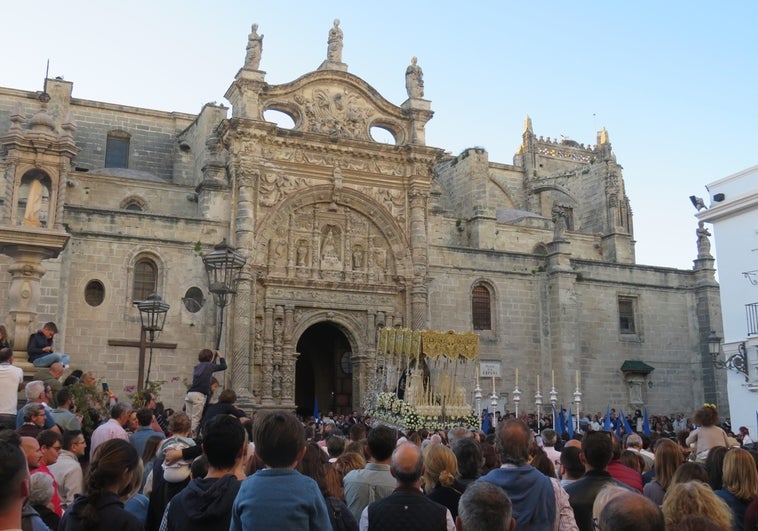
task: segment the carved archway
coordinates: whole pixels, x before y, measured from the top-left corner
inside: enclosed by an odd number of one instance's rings
[[[314,398],[318,398],[320,409],[325,412],[332,409],[344,414],[355,408],[359,403],[361,390],[354,384],[360,380],[361,365],[359,360],[363,359],[368,346],[365,332],[366,322],[359,319],[356,315],[328,310],[315,310],[299,317],[293,331],[295,340],[297,360],[295,366],[295,404],[306,416],[313,412]],[[313,345],[314,340],[320,344]]]
[[[336,234],[337,230],[350,231],[350,220],[367,227],[361,238],[351,239],[351,245],[344,245],[335,263],[344,270],[360,270],[363,264],[357,266],[348,264],[347,260],[355,260],[352,256],[348,257],[346,252],[355,250],[366,252],[370,246],[376,251],[372,260],[383,260],[382,251],[386,251],[387,267],[393,277],[412,278],[413,272],[409,243],[404,231],[395,218],[384,206],[360,192],[349,188],[342,189],[337,199],[332,185],[319,185],[297,192],[281,201],[261,223],[253,254],[253,264],[267,271],[271,276],[277,268],[294,267],[320,267],[319,259],[324,259],[320,249],[326,239],[331,225],[332,238],[337,238],[345,234]],[[293,220],[293,216],[307,217],[306,209],[312,209],[314,222],[310,226],[310,240],[307,230],[301,230],[301,224]],[[304,246],[308,246],[304,252],[298,250]]]

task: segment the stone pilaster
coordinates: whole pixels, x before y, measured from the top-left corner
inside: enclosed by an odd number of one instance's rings
[[[273,364],[274,342],[274,335],[273,331],[274,319],[274,308],[270,306],[265,306],[264,315],[263,361],[262,365],[263,371],[263,380],[262,405],[273,405],[273,388],[274,368]]]
[[[413,261],[413,277],[411,292],[412,318],[411,327],[415,329],[423,329],[428,327],[428,293],[426,287],[426,281],[428,262],[427,250],[428,244],[426,229],[426,208],[428,196],[428,192],[422,184],[413,184],[409,193],[410,211],[410,233],[411,253]]]

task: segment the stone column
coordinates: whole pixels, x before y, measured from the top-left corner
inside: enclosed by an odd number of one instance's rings
[[[413,278],[411,292],[412,320],[411,327],[415,329],[423,329],[427,327],[428,303],[428,294],[426,288],[426,280],[428,261],[427,253],[426,208],[428,193],[420,184],[412,184],[409,194],[410,210],[410,234],[411,252],[413,264]]]
[[[47,257],[44,252],[33,248],[23,249],[19,246],[19,252],[15,261],[7,270],[12,276],[8,297],[8,326],[9,336],[13,341],[14,350],[26,352],[29,336],[32,332],[37,313],[37,308],[40,298],[40,281],[46,270],[41,264],[41,260]]]
[[[251,328],[252,318],[251,311],[253,295],[253,277],[247,271],[240,278],[237,284],[237,293],[233,301],[233,312],[231,350],[231,375],[232,387],[237,394],[239,398],[251,398],[251,359],[252,353],[250,349],[251,339]]]
[[[263,388],[262,405],[273,405],[273,361],[274,339],[273,331],[274,317],[274,308],[270,306],[266,306],[264,313],[263,365]]]
[[[251,347],[254,328],[256,291],[255,286],[259,271],[253,267],[251,258],[255,243],[254,232],[255,225],[254,214],[254,181],[259,175],[257,170],[239,165],[235,176],[237,183],[237,216],[235,222],[235,240],[239,251],[246,259],[247,263],[241,274],[237,284],[237,293],[233,300],[230,323],[232,327],[231,344],[231,376],[233,388],[237,394],[240,407],[246,409],[252,406],[252,387],[254,380],[254,351]]]

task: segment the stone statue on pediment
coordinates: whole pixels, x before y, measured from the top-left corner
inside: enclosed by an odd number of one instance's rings
[[[263,35],[257,34],[258,24],[252,24],[252,30],[248,37],[248,44],[246,50],[245,67],[249,69],[258,70],[260,65],[262,50],[262,45]]]
[[[411,58],[411,64],[407,67],[405,76],[406,78],[406,89],[409,98],[423,98],[424,92],[423,72],[421,68],[417,63],[417,59],[415,56]]]
[[[339,27],[340,21],[339,19],[334,19],[333,27],[329,31],[327,54],[327,60],[331,62],[342,63],[343,33]]]
[[[707,227],[706,228],[703,221],[699,221],[696,231],[697,238],[698,258],[711,258],[712,256],[710,252],[711,246],[709,238],[711,235]]]

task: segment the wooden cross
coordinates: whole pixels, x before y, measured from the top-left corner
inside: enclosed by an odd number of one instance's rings
[[[166,343],[156,342],[150,343],[147,339],[146,330],[142,328],[139,342],[131,340],[119,339],[108,339],[108,346],[133,347],[139,347],[138,388],[140,392],[143,388],[144,383],[143,381],[145,365],[145,356],[147,348],[172,349],[177,349],[177,343]]]

